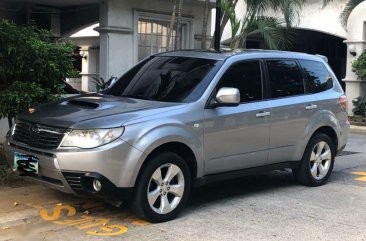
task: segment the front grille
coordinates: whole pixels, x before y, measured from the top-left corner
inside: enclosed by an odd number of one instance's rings
[[[83,174],[84,173],[70,172],[63,172],[63,174],[66,180],[70,186],[75,192],[79,192],[83,189],[81,181]]]
[[[13,136],[13,139],[18,142],[25,144],[32,147],[44,149],[56,149],[60,144],[64,136],[67,131],[66,129],[56,128],[49,127],[41,125],[28,123],[24,122],[20,122],[16,124]]]

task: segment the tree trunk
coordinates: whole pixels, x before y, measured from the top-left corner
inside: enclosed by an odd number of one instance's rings
[[[182,28],[181,24],[182,12],[183,4],[184,0],[179,0],[178,5],[177,19],[176,30],[177,28],[176,32],[175,47],[176,50],[180,50],[182,48],[181,43],[182,34],[181,33]]]
[[[174,2],[174,3],[171,19],[169,28],[167,32],[167,46],[166,50],[168,51],[170,50],[170,46],[171,38],[174,26],[176,13],[176,0]]]
[[[220,24],[220,39],[221,39],[223,32],[226,26],[229,21],[229,17],[225,13],[223,10]],[[213,48],[214,44],[214,38],[213,38],[210,45],[210,48]],[[238,1],[239,0],[232,0],[233,2],[233,6],[237,6],[236,5]]]
[[[205,0],[203,21],[202,32],[201,45],[201,49],[206,49],[206,44],[207,40],[206,35],[207,37],[207,29],[209,13],[209,0]]]
[[[236,44],[235,48],[241,48],[246,49],[246,43],[247,37],[245,34],[244,36],[239,38],[239,39],[236,40]]]

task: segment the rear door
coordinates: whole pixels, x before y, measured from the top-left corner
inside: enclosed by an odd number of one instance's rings
[[[270,110],[268,101],[263,101],[263,78],[261,61],[257,60],[251,60],[233,64],[225,73],[216,88],[216,92],[222,87],[233,87],[239,89],[241,97],[241,102],[238,106],[232,107],[220,107],[212,109],[205,109],[204,114],[205,119],[204,128],[204,144],[205,166],[205,174],[208,174],[241,169],[263,165],[267,162],[270,127]]]
[[[275,60],[266,60],[268,73],[269,85],[269,92],[271,108],[271,131],[270,138],[268,164],[299,160],[298,145],[306,130],[305,129],[309,121],[316,112],[317,107],[315,96],[306,93],[306,81],[296,60]]]

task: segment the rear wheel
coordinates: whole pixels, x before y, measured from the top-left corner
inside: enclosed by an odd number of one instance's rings
[[[329,178],[333,169],[335,154],[336,153],[334,144],[330,137],[325,134],[319,133],[321,134],[317,134],[311,138],[307,146],[300,165],[300,166],[292,171],[296,179],[302,184],[309,186],[319,186],[325,184]]]
[[[185,205],[189,195],[191,184],[191,179],[189,169],[185,161],[178,154],[167,152],[160,153],[152,157],[144,168],[141,173],[138,181],[133,202],[133,207],[138,215],[144,217],[153,222],[164,222],[174,219]]]

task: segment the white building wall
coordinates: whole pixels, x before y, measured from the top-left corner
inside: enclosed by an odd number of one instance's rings
[[[100,27],[96,30],[100,32],[100,76],[107,80],[112,76],[120,76],[137,62],[137,49],[136,26],[137,22],[135,17],[136,9],[139,12],[146,12],[163,14],[170,16],[173,9],[173,2],[165,0],[152,1],[116,0],[108,0],[100,2]],[[202,30],[203,12],[203,4],[198,4],[194,1],[185,1],[183,9],[183,15],[191,16],[191,24],[188,38],[190,41],[189,48],[200,48],[200,41],[194,39],[194,35],[200,35]],[[208,25],[208,29],[212,28]]]
[[[352,111],[353,105],[351,100],[360,96],[366,96],[366,80],[360,79],[352,69],[352,64],[360,55],[366,48],[366,1],[364,1],[355,8],[349,17],[348,22],[347,28],[348,32],[348,37],[346,42],[348,47],[353,49],[357,55],[353,56],[348,50],[347,57],[347,74],[344,80],[342,80],[346,82],[346,93],[349,100],[349,114],[352,115]]]
[[[307,0],[303,6],[300,12],[300,21],[296,27],[304,29],[313,30],[326,33],[344,38],[347,38],[347,34],[346,30],[342,26],[339,17],[346,4],[349,0],[339,0],[331,2],[327,6],[323,8],[323,1],[319,0]],[[243,16],[246,10],[246,6],[243,1],[238,1],[236,9],[237,16]],[[225,29],[222,38],[222,41],[231,37],[231,30],[229,24]],[[274,15],[279,15],[275,13],[271,12],[267,14]],[[211,19],[214,21],[214,15]],[[214,29],[212,29],[213,34]]]
[[[342,26],[339,17],[346,4],[350,0],[341,0],[333,1],[323,8],[323,3],[319,0],[307,0],[301,11],[300,16],[300,22],[298,27],[301,28],[318,31],[338,36],[343,38],[347,38],[347,34],[346,30]]]

